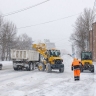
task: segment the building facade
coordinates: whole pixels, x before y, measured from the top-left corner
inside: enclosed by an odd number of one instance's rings
[[[96,62],[96,22],[92,24],[92,30],[90,32],[90,40],[89,40],[90,52],[91,50],[93,55],[92,58],[93,56],[93,61]]]

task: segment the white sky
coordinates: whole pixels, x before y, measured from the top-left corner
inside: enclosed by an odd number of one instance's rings
[[[25,26],[32,25],[45,22],[48,21],[60,18],[63,18],[72,15],[77,14],[83,11],[84,8],[93,8],[94,2],[94,0],[51,0],[43,4],[28,10],[12,15],[4,17],[6,19],[11,21],[16,24],[17,28]],[[75,22],[78,15],[65,19],[50,23],[44,25],[40,25],[26,28],[18,30],[18,35],[23,34],[21,33],[25,33],[29,36],[33,38],[32,39],[36,41],[46,39],[50,39],[50,41],[55,42],[57,47],[57,48],[61,49],[65,49],[70,52],[71,52],[71,44],[68,40],[73,31],[73,26]],[[0,0],[0,12],[4,14],[8,13],[25,8],[39,3],[47,0]]]

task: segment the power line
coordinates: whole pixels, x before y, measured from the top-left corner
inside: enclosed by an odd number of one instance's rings
[[[62,18],[57,19],[48,21],[45,22],[32,25],[21,27],[16,29],[21,29],[30,27],[35,26],[41,25],[54,22],[64,19],[69,18],[80,14],[82,13],[78,13],[78,14],[73,15]]]
[[[49,1],[51,0],[47,0],[45,1],[44,1],[35,5],[27,7],[28,8],[24,8],[13,12],[8,13],[4,15],[1,16],[3,17],[11,15],[24,11],[32,8],[40,5]]]

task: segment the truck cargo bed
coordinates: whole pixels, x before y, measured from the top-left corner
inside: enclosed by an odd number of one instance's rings
[[[11,59],[16,60],[21,60],[34,61],[39,61],[39,53],[33,50],[19,50],[11,49]]]

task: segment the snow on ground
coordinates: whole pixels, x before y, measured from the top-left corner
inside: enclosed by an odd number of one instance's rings
[[[81,76],[80,81],[74,81],[73,75],[73,71],[71,71],[71,66],[72,58],[70,56],[64,55],[63,57],[63,61],[65,66],[65,70],[64,73],[59,73],[58,70],[54,70],[50,73],[42,72],[38,71],[37,69],[33,71],[14,71],[11,65],[12,65],[12,62],[5,63],[3,62],[4,64],[9,63],[10,65],[11,66],[7,68],[3,67],[3,70],[0,70],[0,96],[96,96],[96,73],[92,73],[88,72],[81,73]],[[95,62],[94,64],[96,65]]]

